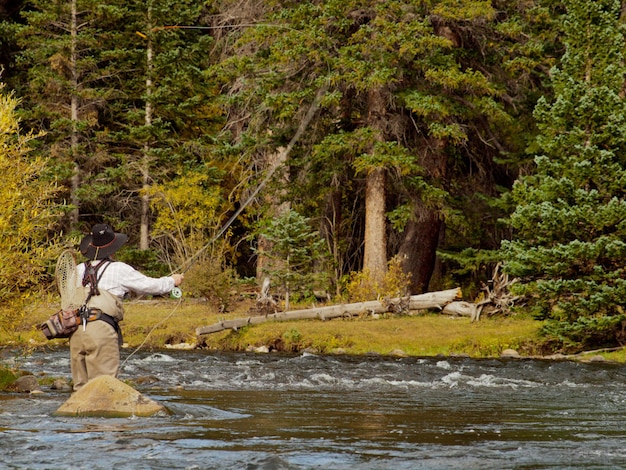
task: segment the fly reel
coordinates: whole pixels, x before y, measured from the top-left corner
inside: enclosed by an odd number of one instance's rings
[[[170,297],[173,299],[180,299],[182,296],[182,291],[180,288],[176,287],[175,287],[171,290],[170,295]]]

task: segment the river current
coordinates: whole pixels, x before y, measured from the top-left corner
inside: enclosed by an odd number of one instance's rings
[[[152,383],[136,386],[139,391],[165,405],[173,414],[146,418],[58,418],[51,415],[70,395],[44,387],[44,394],[0,394],[0,469],[244,469],[248,470],[335,469],[605,469],[626,468],[626,365],[521,359],[476,360],[465,358],[410,358],[259,354],[219,354],[203,351],[159,351],[140,351],[130,357],[123,351],[121,380],[152,377]],[[69,377],[69,350],[60,350],[1,360],[43,377]]]

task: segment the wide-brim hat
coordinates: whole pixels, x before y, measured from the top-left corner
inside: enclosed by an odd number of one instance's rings
[[[108,224],[95,224],[90,233],[84,237],[80,244],[80,252],[89,259],[96,260],[106,258],[114,253],[126,243],[128,236],[124,234],[114,232]]]

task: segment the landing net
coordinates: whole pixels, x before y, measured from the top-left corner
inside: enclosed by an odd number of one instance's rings
[[[75,257],[72,250],[65,250],[59,257],[57,261],[55,275],[57,285],[61,298],[61,309],[76,308],[80,306],[76,304],[75,299],[77,292],[77,274]]]

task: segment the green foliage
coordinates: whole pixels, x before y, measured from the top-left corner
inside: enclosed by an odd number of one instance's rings
[[[238,295],[239,279],[234,269],[228,267],[224,267],[222,262],[219,259],[213,258],[212,259],[204,260],[194,264],[185,275],[185,282],[183,286],[186,296],[201,298],[206,298],[217,311],[222,312],[228,311],[231,305]]]
[[[292,294],[299,294],[305,296],[316,288],[322,287],[327,276],[325,242],[316,231],[309,226],[310,220],[293,210],[289,210],[283,214],[261,224],[258,235],[267,241],[268,248],[260,248],[255,251],[260,256],[267,257],[270,261],[263,271],[279,284],[285,293],[285,308],[289,310],[289,299]]]
[[[614,346],[617,342],[622,345],[626,338],[626,314],[620,313],[612,316],[580,317],[573,321],[563,321],[551,320],[545,323],[541,331],[542,336],[550,345],[552,350],[560,350],[565,352],[574,353],[587,349],[596,349]]]
[[[301,64],[306,73],[326,75],[331,84],[335,106],[326,111],[337,115],[320,142],[314,146],[313,159],[304,153],[302,168],[312,175],[305,191],[294,190],[294,196],[316,194],[332,197],[332,190],[346,192],[348,202],[356,199],[347,192],[362,190],[362,181],[351,176],[362,176],[373,168],[386,167],[394,177],[388,212],[396,235],[401,237],[409,219],[418,219],[425,210],[436,211],[448,224],[449,229],[446,239],[452,249],[465,248],[468,244],[496,246],[499,242],[495,222],[500,214],[489,211],[488,200],[496,191],[492,177],[497,155],[489,145],[482,147],[478,142],[489,134],[500,144],[523,147],[519,124],[528,121],[511,115],[523,113],[524,108],[508,109],[504,104],[521,89],[524,80],[518,80],[523,64],[518,63],[512,76],[500,67],[528,53],[518,48],[519,28],[509,30],[498,20],[491,2],[432,2],[418,6],[412,2],[340,2],[328,1],[315,6],[300,4],[293,12],[295,18],[307,18],[307,24],[294,23],[299,30],[292,34],[313,34],[317,42],[317,57],[325,59],[318,71],[316,61]],[[380,88],[392,92],[391,104],[387,107],[387,142],[375,143],[378,136],[372,128],[366,135],[367,93]],[[334,219],[342,222],[340,239],[349,240],[359,220],[354,213],[344,213]],[[511,24],[520,20],[513,8],[499,16]],[[402,128],[398,108],[410,113],[411,126]],[[311,207],[323,207],[324,200],[319,196]],[[336,260],[348,259],[352,253],[335,255]],[[523,71],[529,76],[539,60],[535,57],[536,63]],[[464,41],[480,46],[464,47],[459,44]],[[422,160],[431,166],[424,171]],[[291,18],[286,11],[280,19]],[[476,197],[484,191],[486,198]],[[337,44],[330,51],[329,44]]]
[[[295,352],[302,350],[301,344],[303,337],[299,330],[296,328],[290,328],[283,333],[281,338],[284,340],[285,346],[285,350]]]
[[[559,65],[552,70],[554,100],[540,99],[535,112],[540,132],[538,143],[544,153],[536,157],[534,171],[516,181],[512,195],[517,206],[510,219],[516,237],[501,244],[507,272],[521,279],[516,292],[526,295],[532,308],[538,316],[555,320],[557,326],[549,330],[564,344],[596,344],[608,340],[615,324],[621,317],[621,305],[626,294],[626,224],[626,158],[626,104],[623,94],[623,77],[626,72],[623,54],[625,44],[620,19],[620,2],[613,0],[591,1],[569,0],[563,25],[566,50]]]
[[[8,389],[18,378],[17,374],[13,371],[4,367],[0,367],[0,391],[4,391]]]
[[[29,87],[21,92],[25,98],[23,114],[25,124],[33,128],[46,130],[46,135],[41,141],[46,144],[36,151],[50,155],[60,186],[59,196],[77,205],[86,212],[103,213],[105,207],[119,201],[117,187],[128,173],[125,156],[111,148],[111,131],[119,122],[106,122],[104,118],[115,113],[118,100],[123,99],[129,83],[133,83],[132,77],[120,63],[127,60],[133,62],[136,70],[137,52],[128,46],[129,35],[123,25],[136,29],[136,17],[129,8],[113,1],[105,3],[83,0],[76,1],[76,26],[73,35],[71,2],[53,4],[34,0],[22,12],[23,21],[17,39],[22,49],[17,62],[25,72],[24,83]],[[85,191],[78,192],[84,184]]]
[[[401,146],[396,142],[373,142],[369,145],[373,148],[371,152],[362,154],[354,160],[353,165],[357,174],[362,173],[366,173],[382,166],[386,166],[397,169],[398,173],[405,174],[421,171],[421,169],[416,163],[413,157],[405,147]]]
[[[70,34],[72,21],[71,2],[57,3],[34,0],[22,11],[23,23],[17,39],[22,48],[18,63],[27,74],[22,81],[29,86],[22,91],[26,98],[24,114],[28,126],[46,129],[45,146],[40,150],[51,153],[62,190],[60,196],[71,202],[87,225],[96,221],[107,220],[117,227],[126,225],[137,231],[143,219],[142,188],[152,183],[168,182],[184,166],[191,169],[203,165],[210,137],[220,119],[220,111],[213,103],[214,87],[201,76],[212,57],[207,51],[214,39],[197,27],[204,4],[187,0],[181,1],[159,0],[139,2],[76,0],[76,35]],[[152,59],[148,65],[148,49]]]
[[[550,27],[560,2],[529,2],[374,0],[235,2],[76,0],[78,27],[75,38],[70,34],[70,3],[27,1],[18,25],[4,25],[0,35],[22,47],[13,71],[23,103],[26,126],[48,131],[36,152],[51,158],[47,173],[60,181],[59,203],[68,215],[75,207],[81,212],[77,231],[102,218],[138,240],[139,228],[151,223],[152,246],[162,264],[179,265],[212,239],[223,222],[265,174],[273,155],[291,141],[318,91],[323,90],[319,108],[276,174],[290,178],[287,188],[279,179],[269,182],[227,233],[226,245],[215,250],[247,274],[253,273],[243,242],[267,206],[289,200],[304,215],[318,220],[333,259],[334,279],[362,267],[363,243],[365,177],[373,168],[385,168],[389,177],[387,212],[390,253],[398,249],[409,225],[427,212],[445,223],[446,233],[439,238],[445,251],[495,247],[503,234],[496,223],[501,211],[492,211],[488,201],[510,184],[515,170],[502,164],[517,161],[532,128],[529,106],[534,103],[553,50],[558,46]],[[383,99],[377,112],[373,112],[369,97],[379,92]],[[144,197],[154,198],[147,215]],[[148,44],[153,54],[148,67]]]
[[[116,253],[116,259],[127,263],[148,276],[155,277],[168,276],[171,272],[170,268],[159,259],[159,254],[153,250],[141,250],[131,247],[125,246]]]
[[[16,112],[17,100],[0,85],[0,172],[3,176],[3,183],[0,192],[2,203],[0,210],[0,306],[0,328],[12,328],[12,322],[22,314],[22,310],[17,307],[39,288],[39,282],[45,278],[47,260],[54,258],[54,248],[49,239],[49,233],[56,219],[54,207],[51,202],[56,190],[55,185],[39,176],[45,172],[46,160],[29,156],[29,146],[37,136],[31,133],[21,134]]]
[[[438,256],[445,262],[449,269],[446,284],[451,287],[460,285],[463,279],[463,289],[464,297],[468,299],[477,299],[482,293],[483,287],[492,279],[494,270],[497,265],[501,260],[501,253],[497,250],[480,250],[472,248],[467,248],[457,252],[450,252],[438,251]]]

